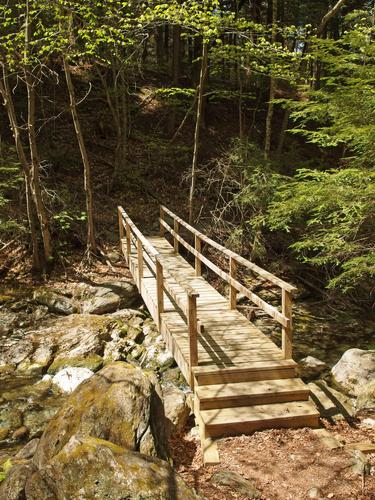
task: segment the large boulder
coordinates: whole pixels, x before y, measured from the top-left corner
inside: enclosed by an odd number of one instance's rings
[[[33,461],[39,468],[43,466],[59,453],[74,434],[78,437],[89,436],[107,440],[119,446],[162,458],[168,457],[165,433],[165,420],[160,386],[154,374],[121,362],[117,362],[105,367],[96,374],[79,385],[75,392],[70,395],[58,413],[48,424],[41,438]]]
[[[332,372],[333,381],[343,390],[347,393],[354,396],[358,396],[362,387],[375,379],[375,350],[367,350],[369,351],[354,348],[346,351],[336,365],[332,369],[331,374]]]
[[[136,286],[134,283],[126,281],[117,281],[115,282],[105,283],[96,289],[93,296],[87,299],[83,302],[82,311],[83,313],[92,314],[103,314],[112,313],[119,309],[131,307],[141,302],[140,296]]]
[[[11,473],[1,489],[3,493],[10,492],[11,497],[2,497],[0,492],[0,498],[24,499],[28,500],[51,499],[62,500],[105,499],[110,500],[127,499],[152,500],[161,499],[189,500],[198,499],[197,495],[191,490],[186,485],[167,462],[125,449],[108,441],[89,436],[77,436],[73,435],[58,454],[37,470],[26,470],[23,465],[23,475],[16,474],[17,466]],[[12,495],[14,481],[18,495]]]

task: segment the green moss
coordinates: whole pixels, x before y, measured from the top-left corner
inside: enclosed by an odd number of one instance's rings
[[[73,357],[69,358],[59,358],[53,361],[53,362],[48,369],[48,374],[55,374],[61,370],[67,367],[81,367],[90,369],[94,372],[99,370],[103,365],[103,361],[102,357],[96,354],[92,354],[84,358]]]
[[[0,476],[0,483],[6,478],[8,473],[12,466],[13,465],[10,459],[8,459],[1,465]]]

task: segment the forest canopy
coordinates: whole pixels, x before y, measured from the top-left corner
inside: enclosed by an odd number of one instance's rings
[[[165,199],[191,222],[211,229],[212,236],[266,266],[273,262],[285,263],[302,276],[315,276],[317,284],[338,294],[351,294],[352,300],[373,300],[371,280],[375,277],[375,180],[373,166],[375,151],[375,13],[372,1],[220,0],[123,1],[119,0],[4,0],[0,8],[0,96],[3,106],[0,115],[0,249],[15,241],[23,244],[35,273],[48,272],[75,247],[97,257],[114,221],[116,204],[128,200],[141,215],[143,207]]]

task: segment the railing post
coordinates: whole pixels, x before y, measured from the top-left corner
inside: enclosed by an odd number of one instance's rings
[[[137,251],[138,271],[138,282],[140,293],[141,291],[143,275],[143,248],[141,240],[137,237]]]
[[[160,236],[162,236],[162,238],[165,234],[165,229],[161,222],[165,220],[165,214],[164,210],[162,206],[160,206]]]
[[[284,359],[288,359],[292,358],[293,329],[292,324],[292,294],[284,289],[282,289],[282,313],[289,321],[288,327],[282,327],[282,350]]]
[[[201,276],[202,274],[201,265],[201,261],[199,257],[197,256],[195,256],[195,275],[197,276]],[[200,253],[201,253],[202,248],[202,241],[198,235],[195,235],[195,250]]]
[[[163,280],[163,268],[161,263],[158,258],[157,256],[156,259],[156,274],[157,296],[157,307],[158,327],[160,332],[161,326],[161,315],[164,311],[164,303]]]
[[[126,240],[126,253],[127,263],[130,270],[131,258],[131,233],[130,226],[127,219],[125,219]]]
[[[175,218],[174,220],[174,230],[178,235],[180,230],[180,225],[178,221]],[[174,235],[174,248],[175,252],[179,253],[179,243],[176,237]]]
[[[122,249],[122,241],[124,237],[124,228],[123,224],[122,211],[121,207],[118,207],[118,221],[119,229],[120,245],[121,251]]]
[[[236,309],[237,307],[237,289],[232,285],[230,285],[230,295],[229,299],[230,305],[230,309]],[[229,273],[231,278],[236,279],[237,269],[237,262],[234,257],[230,257],[230,266]]]
[[[190,384],[193,389],[194,383],[194,379],[192,369],[193,367],[198,365],[198,337],[197,314],[197,299],[200,295],[196,293],[188,293],[188,319],[189,346],[189,350],[190,378]]]

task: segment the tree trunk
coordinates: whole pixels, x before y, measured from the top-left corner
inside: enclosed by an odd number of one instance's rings
[[[286,132],[288,125],[290,113],[290,109],[286,109],[284,112],[281,128],[279,136],[279,139],[276,152],[276,158],[278,159],[280,158],[283,151],[286,133]]]
[[[42,271],[42,265],[38,241],[38,219],[35,215],[35,203],[32,195],[31,182],[31,174],[29,165],[27,160],[18,125],[11,91],[8,82],[4,65],[3,68],[3,82],[0,78],[0,94],[2,95],[5,108],[7,112],[10,125],[13,135],[15,143],[17,155],[24,175],[25,182],[27,214],[31,238],[33,269],[37,272]]]
[[[96,247],[95,231],[94,218],[93,197],[91,175],[91,167],[88,156],[82,132],[79,118],[77,110],[75,92],[71,76],[69,65],[65,57],[63,59],[64,70],[70,101],[70,108],[81,155],[84,171],[84,187],[86,200],[87,222],[87,250],[89,253],[96,252],[97,246]]]
[[[26,0],[26,7],[25,30],[25,51],[24,55],[25,77],[27,92],[28,122],[27,127],[29,144],[31,159],[31,181],[30,185],[32,192],[41,230],[43,244],[45,261],[48,268],[51,264],[53,259],[53,249],[48,216],[44,205],[40,183],[40,164],[38,152],[35,128],[35,79],[30,66],[31,20],[29,14],[29,0]]]
[[[274,106],[273,100],[274,100],[276,88],[276,79],[271,75],[270,80],[269,100],[268,107],[266,122],[265,140],[264,153],[264,157],[267,161],[270,156],[271,147],[272,129]],[[272,0],[272,43],[275,43],[276,39],[277,29],[276,31],[277,15],[277,0]]]
[[[204,97],[204,89],[208,64],[208,47],[207,42],[203,42],[201,68],[198,95],[198,100],[195,131],[194,142],[194,147],[192,164],[191,175],[191,181],[189,199],[189,223],[193,224],[193,206],[196,182],[196,176],[198,161],[198,157],[200,141],[200,134],[202,122],[202,113]]]

